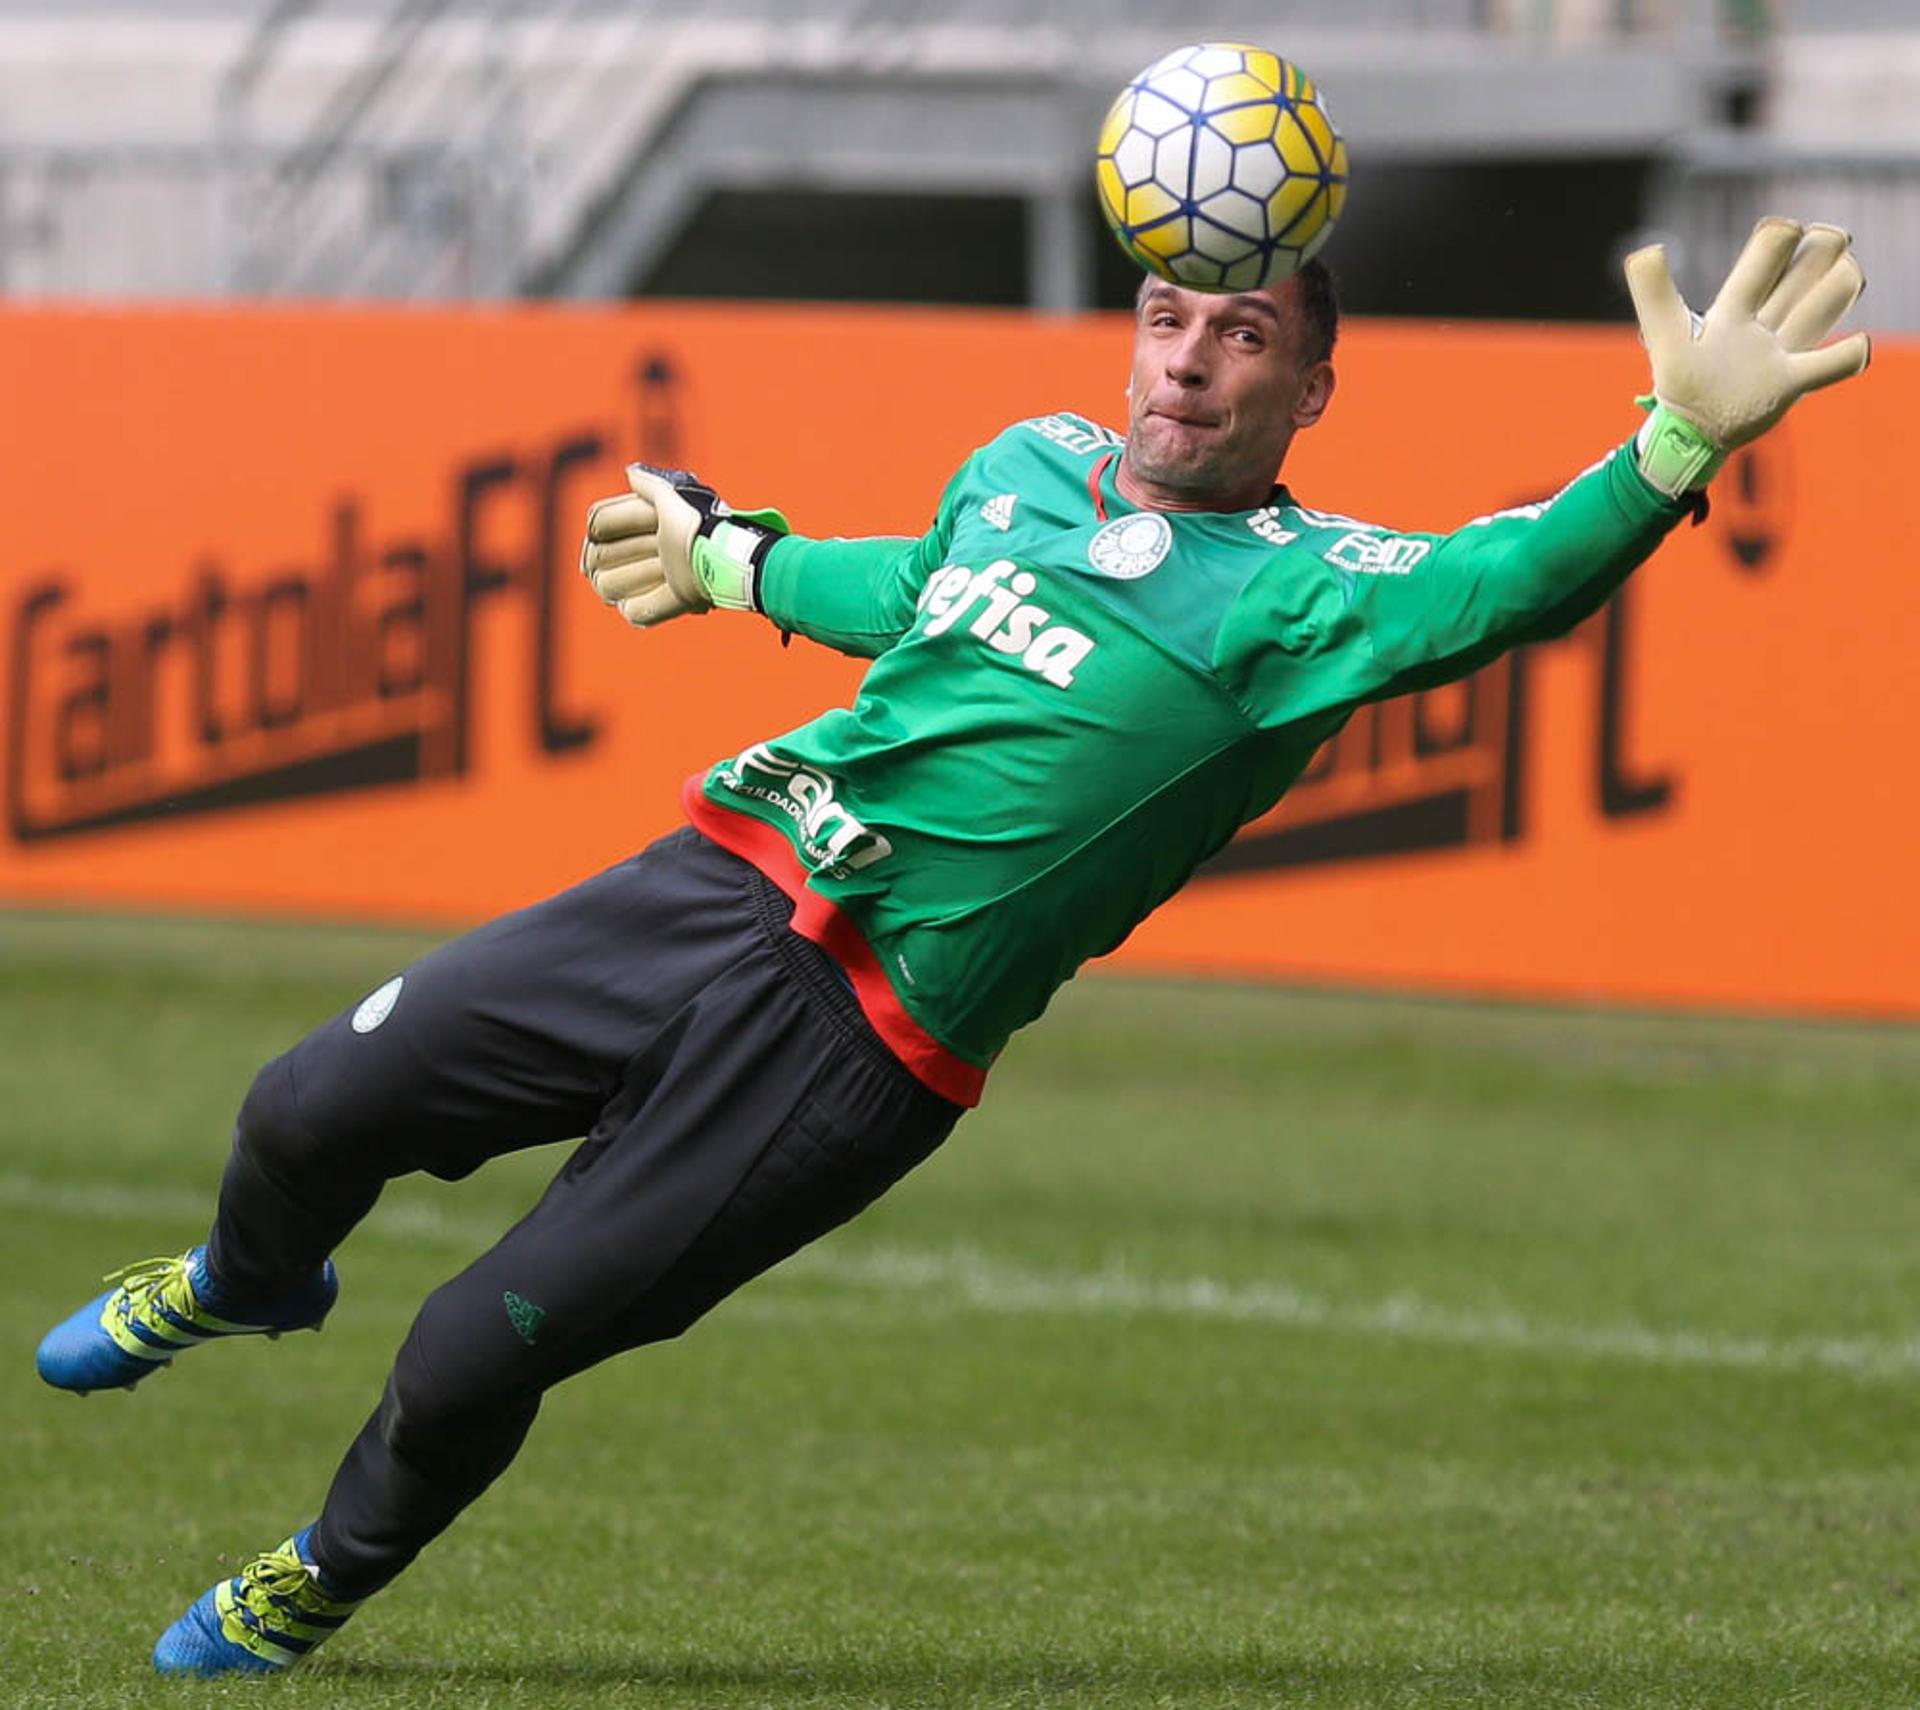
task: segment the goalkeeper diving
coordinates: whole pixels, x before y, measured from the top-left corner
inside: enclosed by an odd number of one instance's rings
[[[1827,342],[1864,284],[1844,231],[1772,218],[1760,222],[1704,318],[1689,312],[1657,247],[1629,256],[1626,275],[1652,366],[1651,412],[1618,444],[1546,502],[1479,518],[1448,534],[1398,532],[1305,507],[1278,479],[1291,444],[1333,401],[1338,313],[1331,277],[1319,263],[1261,290],[1213,295],[1150,279],[1138,297],[1125,435],[1067,413],[1016,423],[966,459],[919,538],[804,539],[772,511],[736,511],[687,472],[630,467],[628,491],[591,508],[580,563],[594,594],[639,630],[717,611],[872,660],[853,703],[716,760],[685,788],[686,826],[599,875],[436,950],[262,1069],[243,1104],[206,1243],[129,1269],[42,1341],[39,1373],[63,1390],[131,1388],[187,1350],[233,1335],[318,1327],[339,1293],[332,1255],[392,1178],[418,1170],[455,1179],[503,1152],[584,1135],[541,1199],[495,1246],[427,1298],[314,1517],[200,1596],[158,1639],[154,1663],[165,1674],[269,1673],[293,1664],[331,1636],[508,1467],[553,1385],[617,1353],[679,1334],[739,1286],[855,1214],[930,1154],[982,1094],[998,1053],[1084,962],[1111,950],[1247,822],[1267,812],[1360,705],[1466,676],[1510,647],[1560,634],[1590,614],[1692,513],[1721,464],[1809,393],[1867,367],[1865,334]]]

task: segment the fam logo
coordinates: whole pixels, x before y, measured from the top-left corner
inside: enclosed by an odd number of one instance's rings
[[[827,774],[784,756],[765,743],[756,743],[731,760],[720,763],[711,774],[713,782],[735,794],[765,803],[794,823],[806,859],[815,870],[841,879],[892,854],[892,845],[884,835],[870,829],[841,799],[836,780]]]
[[[382,531],[373,524],[374,501],[351,490],[315,507],[318,537],[250,570],[215,548],[173,571],[142,565],[137,603],[56,568],[27,583],[11,611],[6,745],[8,826],[25,843],[281,801],[464,776],[473,768],[473,716],[481,657],[505,639],[491,612],[513,610],[524,663],[507,675],[524,686],[524,727],[536,753],[553,758],[592,746],[601,721],[574,704],[565,684],[559,605],[572,587],[579,521],[590,498],[619,480],[615,429],[583,426],[538,443],[455,461],[446,473],[445,508],[437,528]],[[681,461],[674,364],[657,354],[636,365],[640,455],[649,462]]]
[[[1432,543],[1424,540],[1364,531],[1353,531],[1344,535],[1322,554],[1326,562],[1341,570],[1374,575],[1407,575],[1429,554]]]
[[[1132,580],[1148,575],[1164,561],[1173,544],[1172,527],[1165,516],[1157,512],[1143,512],[1112,520],[1096,532],[1088,544],[1088,557],[1093,568],[1111,579]]]

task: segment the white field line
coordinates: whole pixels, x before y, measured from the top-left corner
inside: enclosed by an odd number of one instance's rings
[[[1151,1278],[1115,1265],[1083,1272],[1032,1269],[973,1248],[840,1247],[832,1244],[805,1251],[780,1268],[773,1279],[913,1300],[924,1307],[1024,1316],[1107,1316],[1209,1321],[1390,1338],[1423,1344],[1617,1360],[1638,1364],[1762,1371],[1821,1370],[1890,1381],[1920,1375],[1920,1335],[1902,1339],[1864,1336],[1771,1338],[1683,1328],[1657,1328],[1630,1323],[1584,1326],[1529,1319],[1503,1309],[1466,1312],[1401,1294],[1377,1301],[1345,1301],[1275,1282],[1231,1283],[1207,1277]],[[182,1241],[197,1237],[211,1210],[211,1198],[182,1191],[80,1187],[16,1173],[0,1173],[0,1208],[44,1215],[182,1223]],[[482,1248],[502,1233],[507,1223],[450,1215],[417,1203],[381,1206],[362,1227],[357,1237]]]

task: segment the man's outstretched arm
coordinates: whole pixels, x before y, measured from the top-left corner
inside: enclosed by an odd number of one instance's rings
[[[1843,230],[1768,218],[1759,223],[1705,317],[1694,317],[1678,294],[1659,246],[1633,253],[1625,268],[1653,369],[1652,413],[1632,441],[1543,504],[1484,518],[1432,542],[1429,555],[1407,575],[1356,577],[1352,599],[1379,667],[1370,695],[1389,695],[1462,676],[1514,645],[1561,633],[1596,610],[1690,507],[1730,453],[1763,434],[1804,394],[1861,372],[1871,354],[1865,333],[1822,344],[1859,295],[1865,278]]]
[[[926,536],[811,540],[792,535],[778,511],[737,512],[688,472],[628,466],[629,492],[590,507],[580,566],[601,599],[639,629],[714,609],[760,611],[785,631],[800,633],[844,653],[871,658],[894,644],[911,624],[919,591],[943,559],[950,533],[947,502]]]

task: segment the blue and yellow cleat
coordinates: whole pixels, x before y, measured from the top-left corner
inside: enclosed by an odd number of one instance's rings
[[[362,1602],[330,1595],[307,1550],[308,1526],[275,1549],[247,1562],[235,1576],[210,1588],[159,1638],[152,1657],[156,1671],[168,1675],[205,1677],[279,1672],[300,1660],[339,1629]]]
[[[300,1287],[266,1302],[228,1301],[213,1284],[205,1267],[205,1247],[196,1247],[181,1256],[146,1261],[113,1273],[106,1280],[117,1285],[56,1326],[41,1342],[36,1359],[39,1375],[50,1385],[83,1394],[99,1389],[132,1387],[182,1351],[222,1337],[319,1328],[338,1295],[338,1276],[330,1259]]]

